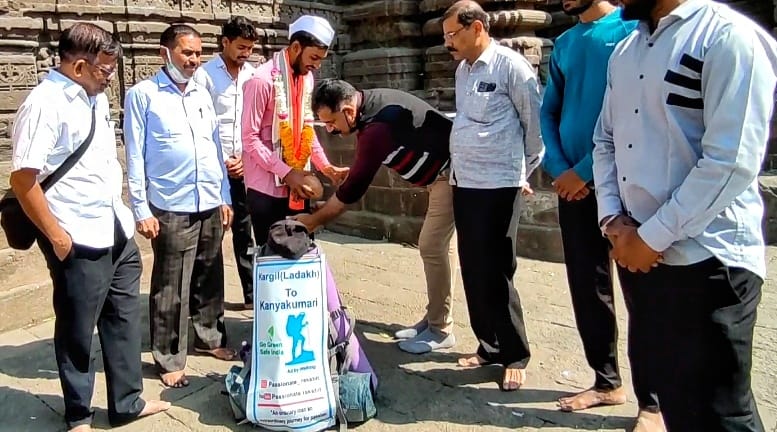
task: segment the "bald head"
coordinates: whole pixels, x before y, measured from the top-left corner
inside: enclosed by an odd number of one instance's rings
[[[478,2],[471,0],[459,0],[447,9],[442,18],[444,21],[454,17],[460,26],[470,27],[474,22],[479,21],[483,24],[483,28],[487,33],[489,30],[489,21],[487,13],[486,13]]]

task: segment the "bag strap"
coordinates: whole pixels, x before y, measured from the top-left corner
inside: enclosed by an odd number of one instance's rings
[[[92,105],[91,116],[91,127],[88,135],[82,144],[71,154],[65,160],[54,172],[43,180],[40,185],[44,193],[65,175],[79,160],[91,144],[94,135],[96,122],[95,113],[95,105]]]

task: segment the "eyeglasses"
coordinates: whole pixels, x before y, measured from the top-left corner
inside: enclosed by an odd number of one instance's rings
[[[469,26],[462,26],[457,30],[452,32],[444,33],[443,36],[444,40],[450,40],[454,37],[461,31],[467,28]]]
[[[106,79],[110,80],[114,77],[117,71],[117,67],[115,65],[114,67],[110,69],[100,65],[94,64],[92,65],[97,69],[104,75]]]

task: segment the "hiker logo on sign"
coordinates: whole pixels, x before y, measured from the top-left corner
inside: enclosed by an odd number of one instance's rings
[[[287,335],[292,339],[291,360],[285,364],[288,366],[292,366],[314,361],[315,357],[313,351],[305,350],[305,343],[306,339],[302,332],[308,324],[305,320],[305,313],[302,312],[297,315],[289,315],[287,319],[286,328]],[[299,350],[297,349],[299,345]]]

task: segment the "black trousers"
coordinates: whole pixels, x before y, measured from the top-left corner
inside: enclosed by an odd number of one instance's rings
[[[232,237],[232,241],[237,268],[244,296],[244,303],[253,303],[252,255],[247,251],[254,246],[252,235],[251,221],[246,202],[246,189],[243,178],[236,179],[230,177],[230,190],[233,210]]]
[[[611,390],[621,386],[622,382],[619,370],[617,350],[618,332],[615,314],[612,263],[609,255],[610,243],[602,234],[598,224],[597,203],[593,192],[580,201],[569,201],[559,198],[558,210],[567,276],[576,323],[582,342],[587,361],[595,374],[594,387],[601,390]],[[634,389],[640,408],[653,412],[659,412],[658,400],[655,392],[645,380],[633,379]]]
[[[725,266],[713,258],[693,265],[685,266],[661,265],[646,274],[635,273],[619,268],[624,291],[631,295],[629,355],[635,375],[648,374],[656,387],[666,425],[670,432],[763,432],[764,428],[751,391],[751,377],[753,334],[757,309],[761,296],[762,279],[748,270]]]
[[[530,352],[519,295],[512,282],[517,267],[516,256],[516,238],[518,225],[520,196],[518,188],[486,189],[474,189],[453,187],[453,205],[462,278],[472,328],[479,342],[478,354],[487,361],[513,367],[526,368],[530,358]]]
[[[188,323],[191,318],[195,334],[195,348],[212,349],[226,346],[227,340],[224,318],[224,274],[222,249],[223,227],[219,208],[199,213],[182,213],[159,210],[152,206],[151,211],[159,222],[159,235],[150,242],[154,252],[154,265],[152,271],[149,302],[150,314],[150,334],[152,354],[156,364],[164,373],[185,369],[188,347]]]
[[[289,197],[274,197],[252,189],[248,189],[246,200],[247,208],[250,215],[251,223],[254,232],[254,236],[257,246],[263,246],[267,241],[270,226],[277,221],[284,220],[287,216],[291,216],[310,211],[309,200],[305,200],[305,209],[301,210],[293,210],[289,208]]]
[[[93,333],[96,324],[100,341],[107,385],[108,411],[109,420],[112,425],[119,425],[135,419],[146,404],[140,397],[142,390],[139,284],[142,268],[140,255],[134,239],[127,239],[117,222],[115,246],[105,249],[96,249],[74,244],[70,255],[61,262],[56,256],[50,243],[44,238],[39,238],[38,243],[46,260],[53,284],[53,305],[56,317],[54,335],[54,346],[65,407],[65,418],[68,429],[91,423],[94,412],[91,407],[95,375],[93,352]]]

